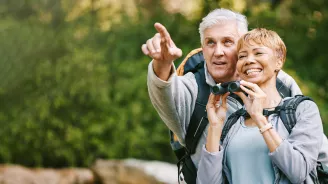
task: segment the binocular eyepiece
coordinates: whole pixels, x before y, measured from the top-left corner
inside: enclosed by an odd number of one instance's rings
[[[240,87],[240,81],[229,81],[231,82],[220,83],[222,84],[217,84],[211,88],[211,92],[216,95],[220,95],[224,94],[228,92],[232,93],[235,92],[240,92],[243,90]]]

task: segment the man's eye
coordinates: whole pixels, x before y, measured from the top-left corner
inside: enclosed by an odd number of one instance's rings
[[[210,39],[207,43],[207,45],[211,45],[215,44],[215,42],[211,40]]]
[[[256,55],[262,55],[264,53],[258,52],[256,53],[254,54]]]
[[[232,45],[234,42],[231,40],[226,40],[225,39],[224,44],[228,45]]]
[[[237,59],[241,59],[247,56],[241,55],[237,57],[239,58]]]

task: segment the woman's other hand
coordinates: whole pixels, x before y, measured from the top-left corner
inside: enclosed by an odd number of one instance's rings
[[[220,101],[221,95],[214,95],[212,92],[209,97],[208,102],[206,107],[208,119],[211,126],[212,127],[219,127],[222,129],[224,121],[226,117],[227,109],[227,95],[228,97],[229,93],[222,95],[222,101],[220,105]]]

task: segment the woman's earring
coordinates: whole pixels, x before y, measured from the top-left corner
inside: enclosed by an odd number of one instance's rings
[[[278,72],[279,72],[279,69],[276,69],[273,71]]]

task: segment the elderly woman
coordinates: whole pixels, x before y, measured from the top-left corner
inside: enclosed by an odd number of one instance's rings
[[[226,101],[228,93],[221,96],[212,94],[210,95],[207,106],[207,112],[210,125],[208,131],[207,141],[203,149],[201,160],[199,166],[197,182],[206,184],[227,183],[225,182],[236,184],[242,183],[259,184],[280,183],[278,184],[297,183],[314,183],[313,176],[316,177],[316,167],[318,155],[322,144],[323,137],[323,130],[322,123],[317,105],[313,101],[307,100],[300,103],[296,110],[297,123],[290,134],[288,132],[278,114],[272,114],[268,116],[263,115],[263,109],[273,109],[277,106],[282,105],[285,100],[280,95],[276,88],[276,81],[277,73],[283,66],[286,56],[286,48],[284,43],[276,32],[261,28],[257,28],[245,34],[238,42],[238,55],[237,70],[241,79],[240,84],[240,88],[245,92],[234,92],[244,101],[244,107],[250,116],[241,116],[229,131],[222,144],[220,141],[221,136],[227,109]]]

